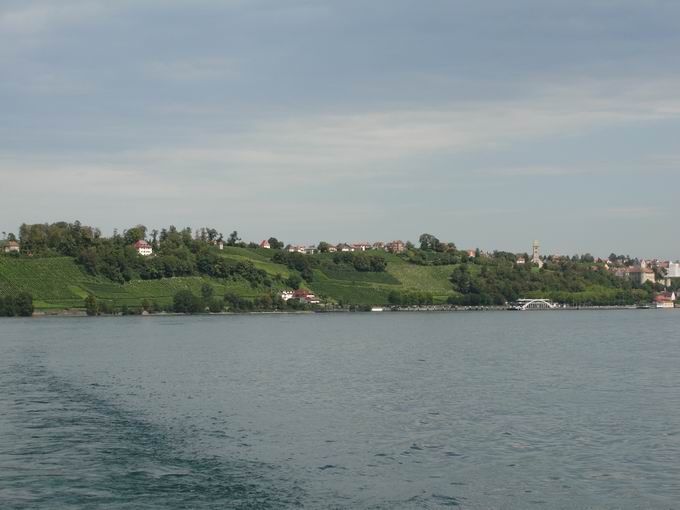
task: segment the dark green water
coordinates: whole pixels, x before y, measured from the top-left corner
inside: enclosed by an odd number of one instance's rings
[[[259,316],[13,319],[0,319],[0,509],[345,508],[463,508],[680,509],[680,312],[646,310],[642,311]]]

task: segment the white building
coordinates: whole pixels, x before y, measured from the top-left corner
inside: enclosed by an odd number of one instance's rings
[[[680,263],[676,262],[674,263],[670,263],[668,268],[667,275],[670,278],[680,278]]]
[[[138,240],[134,245],[135,248],[138,254],[142,256],[148,256],[152,255],[153,251],[151,246],[149,243],[144,240]]]

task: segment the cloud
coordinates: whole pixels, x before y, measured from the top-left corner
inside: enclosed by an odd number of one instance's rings
[[[238,59],[213,57],[197,57],[199,58],[173,59],[160,60],[145,64],[143,72],[154,79],[170,80],[180,82],[193,82],[222,80],[238,76],[239,64]]]
[[[612,207],[600,210],[601,214],[610,219],[630,220],[660,218],[665,214],[662,208],[655,206],[620,206],[616,207]]]
[[[15,3],[16,7],[7,9],[0,13],[0,33],[19,35],[32,35],[39,34],[58,27],[80,22],[95,16],[101,16],[106,12],[105,3],[95,1],[73,0],[61,0],[57,2],[23,2]]]

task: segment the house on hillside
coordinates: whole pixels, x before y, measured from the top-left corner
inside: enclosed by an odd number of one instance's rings
[[[307,289],[298,289],[293,292],[292,299],[297,299],[302,302],[306,302],[310,304],[319,304],[320,300],[312,293]]]
[[[269,244],[268,240],[263,240],[259,245],[260,248],[269,249],[271,249],[270,242]]]
[[[355,250],[351,246],[345,243],[341,243],[337,245],[336,248],[338,252],[352,252]]]
[[[283,301],[287,301],[293,298],[294,294],[294,291],[289,290],[285,290],[280,293],[280,296]]]
[[[18,242],[14,240],[10,240],[5,243],[4,250],[5,253],[16,253],[20,252],[20,246]]]
[[[337,247],[333,245],[329,245],[328,247],[328,251],[329,253],[333,253],[337,252]]]
[[[387,244],[387,251],[391,252],[392,253],[401,253],[405,251],[405,244],[403,241],[399,240],[395,240],[390,242]]]
[[[357,251],[363,251],[370,250],[372,247],[370,243],[364,242],[358,242],[360,243],[356,243],[352,244],[352,248]]]
[[[285,247],[286,248],[284,249],[290,253],[300,253],[304,254],[305,252],[305,247],[300,245],[292,245],[290,244]]]
[[[134,245],[137,252],[140,256],[148,256],[152,255],[153,251],[152,247],[147,241],[143,240],[138,240]]]
[[[375,250],[385,250],[385,243],[381,241],[374,242],[372,248]]]

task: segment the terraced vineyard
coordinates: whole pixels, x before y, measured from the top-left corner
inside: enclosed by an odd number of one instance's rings
[[[102,277],[94,277],[85,273],[70,257],[36,258],[18,258],[0,255],[0,295],[27,291],[33,295],[36,308],[45,310],[83,308],[85,299],[89,293],[117,307],[124,306],[139,307],[144,299],[154,301],[163,306],[171,303],[175,293],[186,288],[199,295],[202,285],[207,282],[212,285],[217,296],[232,292],[243,297],[252,298],[272,290],[268,288],[253,288],[245,280],[221,280],[205,277],[180,277],[157,280],[137,280],[121,285]],[[314,280],[303,284],[327,300],[355,304],[387,304],[389,293],[394,290],[425,291],[432,293],[436,302],[444,302],[453,291],[448,278],[455,266],[426,267],[413,265],[391,254],[381,253],[387,262],[387,270],[383,272],[359,272],[345,265],[335,265],[331,254],[317,256],[321,263],[319,268],[313,270]],[[266,271],[277,282],[287,278],[296,272],[281,264],[272,262],[273,250],[226,247],[218,254],[233,263],[250,260],[256,268]],[[282,290],[286,285],[276,282],[273,290]]]
[[[83,272],[73,259],[68,257],[40,258],[19,258],[0,256],[0,295],[8,295],[23,291],[33,294],[36,310],[83,308],[85,298],[91,293],[101,300],[108,301],[118,307],[125,305],[139,307],[144,299],[157,302],[162,305],[169,304],[178,290],[188,289],[199,295],[202,284],[207,282],[213,286],[216,295],[223,295],[227,292],[233,292],[245,297],[255,297],[267,291],[263,289],[252,288],[246,281],[225,281],[200,277],[187,277],[158,280],[134,280],[121,286],[107,279],[94,277]]]

